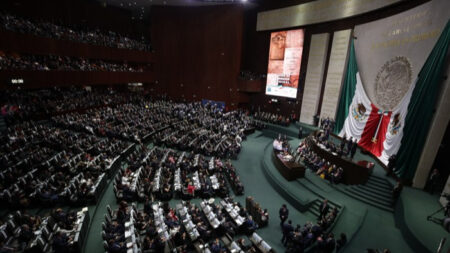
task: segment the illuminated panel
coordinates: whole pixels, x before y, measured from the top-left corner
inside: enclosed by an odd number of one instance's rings
[[[279,96],[292,98],[296,98],[299,78],[304,39],[304,32],[303,28],[298,30],[272,32],[271,37],[269,53],[268,70],[266,86],[266,94],[269,95]]]

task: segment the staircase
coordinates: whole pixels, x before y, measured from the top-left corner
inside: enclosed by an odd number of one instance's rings
[[[336,186],[336,189],[353,198],[377,208],[383,210],[394,213],[392,212],[394,211],[393,206],[394,204],[392,196],[392,185],[385,179],[377,176],[371,175],[368,181],[365,185],[354,185],[346,186],[341,184]]]
[[[321,199],[316,199],[316,200],[312,202],[312,203],[307,211],[307,212],[311,213],[313,217],[318,217],[320,213],[319,209],[321,204],[323,200]],[[342,208],[339,204],[334,203],[329,200],[328,199],[328,204],[330,208],[329,209],[329,213],[336,206],[339,212],[337,213],[340,213]]]

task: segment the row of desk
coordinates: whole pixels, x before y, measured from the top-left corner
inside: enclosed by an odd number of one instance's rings
[[[338,167],[340,167],[343,169],[343,173],[342,182],[347,185],[364,184],[368,181],[373,169],[373,164],[367,161],[359,161],[355,163],[351,160],[343,157],[340,157],[336,154],[334,154],[323,147],[314,140],[315,139],[311,135],[305,139],[306,143],[311,149],[314,152],[319,156],[332,164],[334,164]]]

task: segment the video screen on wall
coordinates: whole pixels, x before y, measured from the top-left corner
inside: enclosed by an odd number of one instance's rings
[[[296,98],[299,79],[299,74],[300,70],[304,39],[304,29],[297,29],[299,30],[280,31],[271,33],[268,67],[266,90],[267,95],[281,96],[283,97]]]

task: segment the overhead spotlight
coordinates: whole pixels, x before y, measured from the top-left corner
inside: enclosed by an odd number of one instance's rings
[[[248,1],[246,0],[240,0],[245,3],[246,2]]]

